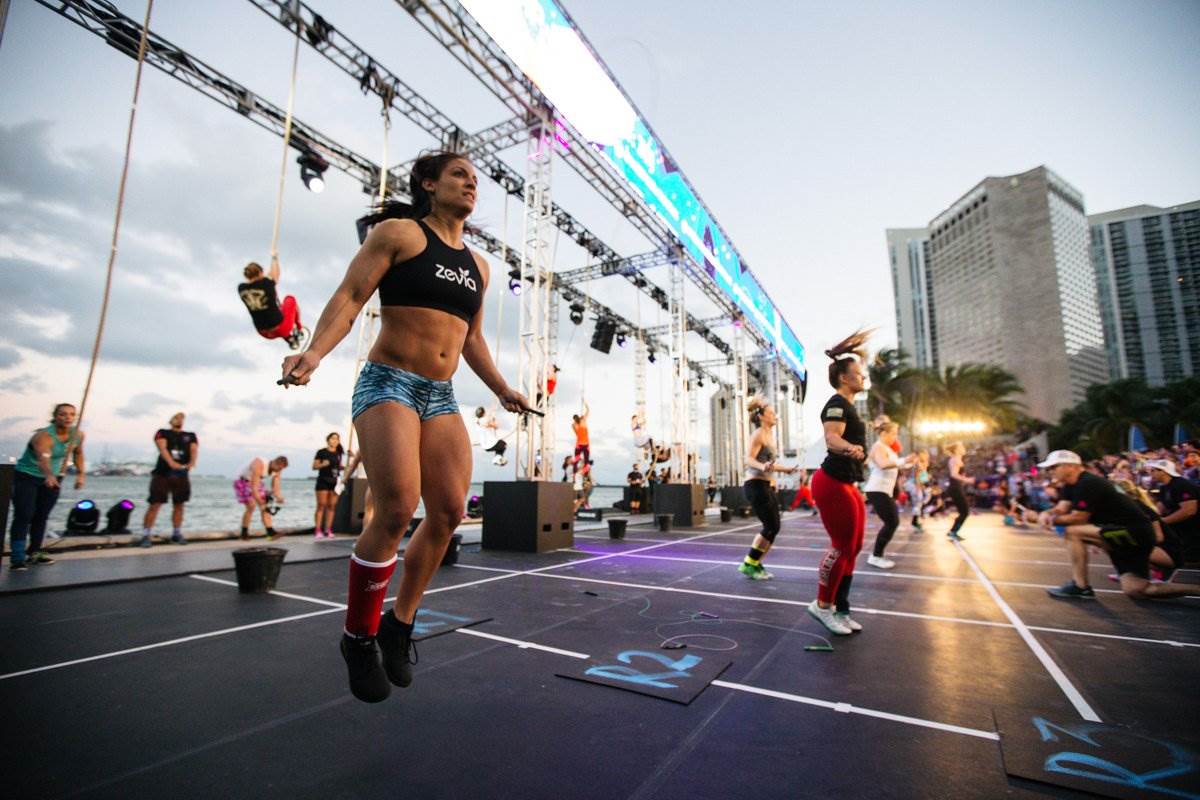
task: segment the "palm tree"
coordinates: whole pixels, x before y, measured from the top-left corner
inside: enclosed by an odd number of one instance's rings
[[[910,425],[922,419],[935,418],[953,418],[984,421],[995,432],[1010,432],[1016,429],[1023,406],[1016,398],[1023,390],[1016,376],[1000,367],[988,364],[967,363],[948,367],[941,371],[934,369],[910,369],[901,371],[893,380],[895,395],[901,399],[902,410],[895,416]]]
[[[868,392],[868,407],[873,417],[883,414],[898,420],[902,417],[903,398],[900,393],[902,386],[898,380],[899,376],[908,371],[907,354],[899,348],[887,348],[877,352],[868,366],[868,374],[870,381],[870,388]]]

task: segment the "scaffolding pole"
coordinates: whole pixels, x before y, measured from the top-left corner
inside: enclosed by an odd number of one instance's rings
[[[671,418],[671,433],[672,453],[671,474],[677,481],[688,483],[692,481],[690,451],[690,441],[688,435],[688,401],[689,385],[686,352],[686,337],[688,325],[685,303],[685,273],[681,264],[673,263],[670,268],[670,352],[672,385]]]
[[[544,411],[552,402],[545,392],[548,374],[551,367],[548,336],[551,300],[551,257],[549,233],[552,228],[550,194],[552,140],[548,131],[548,115],[544,111],[533,116],[530,127],[524,199],[524,228],[521,264],[521,282],[526,289],[521,293],[520,312],[520,340],[518,370],[521,389],[528,399],[543,396]],[[543,479],[548,475],[553,432],[547,423],[550,418],[525,415],[517,436],[516,453],[518,479],[534,480]]]

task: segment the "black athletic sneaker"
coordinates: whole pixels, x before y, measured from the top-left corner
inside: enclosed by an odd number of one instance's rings
[[[415,643],[411,638],[413,626],[399,621],[389,608],[382,615],[376,639],[382,655],[382,662],[388,678],[392,684],[401,687],[408,687],[412,681],[411,667],[419,661]]]
[[[389,697],[391,688],[381,664],[379,650],[374,639],[369,638],[361,639],[343,634],[340,645],[341,652],[347,664],[351,692],[358,700],[371,703],[383,701]]]
[[[1072,579],[1059,587],[1048,588],[1047,591],[1051,596],[1058,598],[1091,599],[1095,599],[1095,592],[1091,586],[1079,587]]]

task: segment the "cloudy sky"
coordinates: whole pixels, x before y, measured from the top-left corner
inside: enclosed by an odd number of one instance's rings
[[[821,398],[822,350],[858,325],[880,326],[876,345],[894,343],[894,315],[883,230],[924,224],[982,178],[1048,165],[1083,192],[1090,213],[1144,203],[1168,206],[1200,197],[1200,164],[1195,147],[1200,65],[1200,4],[1186,0],[1145,3],[1100,2],[754,3],[566,1],[566,7],[668,147],[806,345],[816,375],[804,417],[811,436]],[[231,474],[253,456],[285,453],[302,464],[330,430],[346,431],[356,343],[354,334],[325,361],[312,386],[284,393],[273,385],[284,346],[257,338],[233,289],[246,260],[267,262],[281,154],[281,140],[154,69],[143,81],[116,275],[101,361],[87,413],[91,457],[150,459],[152,432],[181,408],[202,440],[201,473]],[[96,328],[134,72],[132,60],[33,0],[12,3],[0,50],[0,455],[14,457],[55,401],[78,401]],[[504,110],[392,0],[309,0],[319,13],[469,131],[503,120]],[[282,28],[245,0],[187,3],[159,0],[151,29],[278,106],[286,104],[292,42]],[[355,180],[330,171],[324,194],[308,193],[289,163],[281,236],[282,289],[297,296],[308,320],[314,320],[355,250],[353,223],[368,200]],[[573,332],[563,316],[561,409],[590,397],[601,479],[611,481],[628,469],[632,353],[589,354],[590,324]],[[296,98],[296,116],[376,163],[383,153],[379,102],[312,50],[302,48]],[[647,244],[565,166],[556,167],[555,199],[624,255],[647,251]],[[520,209],[485,180],[475,221],[517,243]],[[435,143],[406,121],[393,118],[388,162],[404,161]],[[654,311],[622,285],[599,285],[591,290],[628,316],[655,323]],[[499,359],[507,374],[514,374],[516,304],[504,304]],[[650,371],[650,427],[664,432],[665,377]],[[482,384],[465,368],[455,383],[463,404],[491,402]],[[582,265],[586,256],[565,241],[555,252],[559,269]],[[496,286],[487,298],[485,331],[495,339],[500,295]],[[141,19],[145,3],[119,0],[122,13]],[[511,476],[480,462],[476,479]],[[570,431],[561,412],[558,436],[566,447]],[[505,155],[519,168],[521,150]]]

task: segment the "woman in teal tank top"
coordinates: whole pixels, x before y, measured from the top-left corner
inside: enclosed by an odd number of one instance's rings
[[[13,518],[10,530],[10,567],[14,570],[25,570],[28,564],[51,564],[55,560],[42,550],[47,519],[58,498],[60,490],[58,477],[64,470],[64,461],[70,448],[77,471],[75,489],[82,489],[85,483],[85,466],[82,446],[84,434],[73,429],[76,418],[76,409],[72,404],[62,403],[55,407],[51,425],[35,432],[15,467],[13,487]]]

